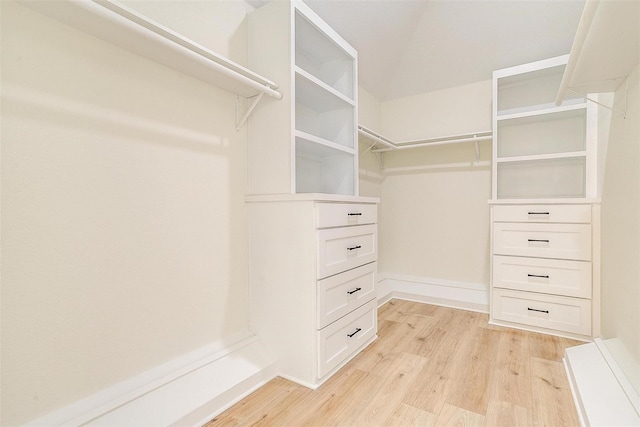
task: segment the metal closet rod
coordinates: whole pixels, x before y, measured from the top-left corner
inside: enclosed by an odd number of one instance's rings
[[[399,142],[394,142],[370,130],[363,126],[359,125],[358,132],[362,135],[385,146],[385,148],[372,149],[373,152],[385,152],[400,149],[404,149],[431,146],[469,142],[474,142],[492,139],[492,131],[484,131],[465,134],[460,134],[441,137]]]
[[[226,76],[269,96],[278,99],[282,99],[282,94],[277,91],[278,85],[274,82],[201,46],[165,27],[149,20],[135,11],[127,7],[110,0],[95,0],[91,2],[81,2],[82,6],[88,9],[92,9],[92,13],[105,15],[108,19],[108,14],[101,12],[99,8],[93,7],[92,4],[101,6],[135,24],[139,25],[157,36],[172,42],[189,52],[193,52],[202,58],[207,66]]]
[[[112,0],[68,0],[64,1],[23,2],[28,7],[112,44],[206,82],[246,97],[262,93],[280,100],[283,95],[277,91],[277,84],[242,66],[188,39],[172,30],[149,19],[132,9]],[[238,85],[229,86],[229,82],[238,82]]]

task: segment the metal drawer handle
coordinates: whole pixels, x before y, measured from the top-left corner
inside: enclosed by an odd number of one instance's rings
[[[549,275],[542,275],[529,274],[526,276],[530,277],[541,278],[549,279]]]
[[[549,243],[549,239],[527,239],[529,243],[530,242],[536,242]]]
[[[357,288],[351,291],[347,291],[348,295],[349,293],[350,295],[355,293],[363,289],[359,287],[357,287]]]
[[[361,331],[362,330],[361,328],[357,328],[353,333],[349,334],[347,334],[347,337],[351,338]]]
[[[528,311],[532,311],[544,313],[548,314],[549,312],[548,310],[544,310],[536,309],[528,307]]]
[[[353,213],[349,213],[346,215],[351,216],[360,216],[363,214],[359,212],[355,212]]]
[[[350,251],[358,249],[362,248],[360,247],[362,246],[358,245],[353,247],[348,247],[347,250]]]
[[[528,215],[550,215],[550,212],[528,212]]]

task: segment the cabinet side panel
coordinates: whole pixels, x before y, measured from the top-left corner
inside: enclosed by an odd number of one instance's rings
[[[283,96],[281,100],[265,97],[260,102],[251,115],[248,122],[248,174],[248,194],[290,193],[294,192],[292,173],[293,169],[292,148],[292,109],[294,95],[292,89],[292,70],[291,66],[292,38],[291,3],[275,1],[265,5],[251,13],[248,18],[249,68],[277,83]]]
[[[250,292],[251,327],[277,356],[280,361],[280,374],[310,384],[315,381],[315,295],[316,291],[315,270],[315,254],[316,250],[313,202],[305,203],[298,202],[288,203],[277,202],[273,203],[249,203]]]

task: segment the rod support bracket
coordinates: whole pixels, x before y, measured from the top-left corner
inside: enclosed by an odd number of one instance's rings
[[[262,92],[252,97],[246,99],[251,100],[245,112],[241,118],[236,122],[236,131],[239,131],[244,124],[247,120],[250,115],[265,94],[266,93]],[[238,103],[239,97],[236,97],[236,119],[238,115]]]

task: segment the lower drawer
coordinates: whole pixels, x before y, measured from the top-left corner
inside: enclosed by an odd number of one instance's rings
[[[492,296],[492,315],[494,319],[578,334],[591,335],[591,300],[566,297],[494,288]]]
[[[319,351],[318,370],[318,377],[321,378],[327,374],[332,370],[365,345],[371,338],[375,337],[377,330],[377,313],[376,300],[374,299],[351,313],[326,327],[318,332],[318,347]]]
[[[495,287],[573,297],[591,298],[592,283],[591,262],[519,257],[501,256],[493,255],[493,286]]]
[[[321,329],[357,308],[367,302],[375,298],[375,280],[376,262],[365,265],[325,279],[321,280],[317,282],[317,329]]]

